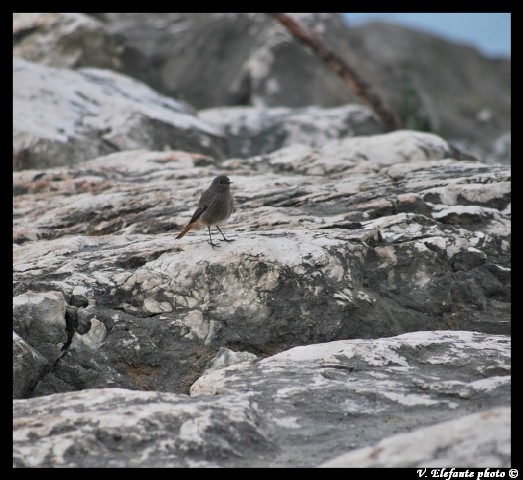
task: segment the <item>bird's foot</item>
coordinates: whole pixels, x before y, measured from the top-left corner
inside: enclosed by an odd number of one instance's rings
[[[220,245],[212,242],[213,241],[208,241],[213,248],[218,247],[220,247]]]
[[[224,236],[223,241],[230,242],[236,241],[233,239],[226,239]]]

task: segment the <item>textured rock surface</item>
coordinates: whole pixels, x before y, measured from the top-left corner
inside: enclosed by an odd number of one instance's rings
[[[57,291],[47,291],[43,293],[37,293],[30,290],[21,295],[14,297],[13,302],[13,325],[15,332],[36,349],[51,363],[57,360],[61,354],[61,349],[67,340],[66,327],[66,303],[63,294]]]
[[[511,176],[509,167],[483,164],[436,136],[407,130],[371,136],[382,131],[366,108],[345,104],[352,99],[342,83],[279,26],[260,14],[97,14],[96,21],[81,14],[14,14],[13,53],[40,63],[13,58],[14,83],[13,180],[13,331],[14,465],[32,467],[165,467],[320,466],[330,460],[371,465],[509,465],[511,238]],[[487,163],[510,157],[510,83],[507,62],[486,62],[475,52],[399,28],[346,29],[337,15],[300,13],[299,18],[327,38],[329,44],[366,75],[396,108],[409,99],[409,126],[425,121],[455,134],[463,147],[475,135],[474,153]],[[237,209],[223,229],[234,242],[211,248],[204,229],[193,231],[177,242],[174,237],[190,218],[202,192],[217,173],[230,176]],[[209,108],[197,116],[193,108],[111,70],[127,72],[177,99],[191,99],[197,107],[233,104],[256,108]],[[270,104],[315,107],[259,109]],[[443,54],[447,68],[437,71]]]
[[[442,331],[438,332],[418,332],[374,340],[348,340],[294,348],[254,363],[248,361],[211,372],[198,380],[192,389],[192,397],[167,393],[133,391],[118,389],[85,390],[14,402],[14,438],[13,454],[15,466],[49,467],[64,466],[156,466],[219,466],[226,467],[249,466],[316,466],[348,450],[372,445],[382,437],[402,432],[418,433],[425,442],[437,442],[438,438],[427,439],[422,427],[451,419],[461,428],[448,437],[449,455],[464,439],[480,446],[489,422],[477,422],[471,431],[464,428],[472,421],[465,414],[487,410],[480,419],[497,413],[490,408],[510,404],[510,337],[467,332]],[[502,414],[496,427],[487,434],[492,441],[489,449],[482,447],[482,452],[495,464],[506,466],[510,455],[506,414]],[[486,458],[478,459],[477,452],[463,449],[457,459],[471,467],[483,465]]]
[[[447,332],[418,332],[374,340],[348,340],[293,348],[251,365],[239,364],[203,376],[191,387],[191,395],[233,395],[250,394],[251,402],[263,411],[269,438],[277,438],[282,454],[274,461],[297,466],[315,466],[342,450],[358,448],[394,433],[408,431],[476,411],[510,404],[510,338],[503,336],[491,336],[470,332]],[[505,421],[497,434],[504,448],[498,453],[495,443],[489,453],[506,463],[509,429]],[[479,427],[472,436],[479,445],[483,434]],[[465,454],[467,460],[479,461],[469,452]],[[457,436],[454,444],[459,444],[461,439]]]
[[[30,346],[17,334],[13,331],[13,398],[24,398],[31,395],[36,384],[42,377],[48,364],[47,360],[43,356]]]
[[[510,171],[505,167],[447,158],[452,152],[446,142],[433,135],[404,131],[386,135],[350,138],[326,143],[320,150],[296,145],[265,156],[223,161],[220,171],[231,176],[237,208],[224,230],[236,241],[212,250],[204,230],[194,231],[178,242],[173,237],[191,216],[201,192],[218,171],[205,157],[179,152],[121,152],[68,169],[17,172],[14,176],[14,286],[16,296],[31,291],[62,291],[67,303],[69,330],[74,333],[64,355],[36,387],[35,394],[106,386],[186,392],[221,347],[265,356],[298,345],[350,338],[375,338],[416,330],[467,329],[499,334],[510,334]]]
[[[458,468],[474,467],[493,468],[497,467],[506,468],[511,467],[511,408],[498,408],[477,413],[432,426],[419,429],[410,433],[398,434],[384,439],[373,446],[354,451],[327,462],[320,466],[330,468],[355,468],[370,467],[403,468],[452,466]]]
[[[189,106],[158,94],[143,84],[124,76],[108,70],[94,69],[82,69],[75,71],[47,67],[16,58],[13,62],[13,163],[15,170],[30,168],[43,168],[59,165],[73,165],[92,158],[117,151],[136,148],[162,149],[166,148],[176,148],[209,154],[220,157],[223,153],[224,140],[219,129],[204,122],[196,117]]]
[[[356,105],[347,105],[342,107],[327,109],[311,107],[299,109],[279,108],[268,108],[264,109],[251,107],[217,108],[200,111],[200,118],[222,128],[227,139],[229,156],[247,157],[270,153],[281,148],[294,144],[306,145],[313,147],[320,147],[329,140],[350,137],[383,133],[383,127],[368,108]]]
[[[359,101],[331,71],[281,27],[263,14],[234,13],[204,14],[172,13],[147,14],[135,13],[103,13],[108,29],[121,33],[129,45],[140,51],[145,58],[153,59],[153,86],[170,95],[185,100],[199,108],[232,105],[275,106],[302,107],[312,105],[331,107]],[[485,58],[473,48],[454,44],[434,36],[404,27],[379,23],[349,28],[337,14],[314,13],[310,14],[294,14],[298,20],[321,36],[329,47],[348,62],[405,119],[407,128],[430,128],[446,137],[457,141],[485,160],[493,160],[493,145],[499,136],[510,131],[511,84],[510,60]],[[506,163],[510,162],[510,151],[506,156],[496,158]],[[137,76],[142,69],[137,68],[130,73]]]
[[[419,31],[384,23],[374,23],[365,26],[350,28],[348,32],[348,55],[360,71],[383,91],[386,99],[408,119],[406,126],[410,128],[421,128],[425,122],[446,138],[459,144],[486,161],[494,143],[500,135],[509,132],[511,128],[511,59],[490,59],[483,56],[476,50],[468,46],[458,45]],[[504,163],[510,163],[510,151],[507,156],[497,158]]]
[[[13,13],[13,55],[32,62],[43,63],[48,66],[66,68],[94,67],[118,70],[121,68],[121,58],[124,47],[124,42],[122,38],[109,32],[102,23],[89,16],[79,13],[24,13]]]
[[[337,75],[321,67],[321,62],[289,37],[283,28],[275,23],[264,14],[254,13],[170,13],[166,14],[106,13],[104,17],[108,28],[124,36],[128,44],[142,52],[145,57],[154,59],[158,78],[157,87],[168,94],[189,102],[197,108],[206,108],[227,105],[280,106],[301,107],[310,105],[333,106],[342,105],[354,100]],[[317,25],[330,33],[329,40],[336,40],[337,36],[345,31],[345,26],[339,17],[328,14],[311,14],[299,16],[311,26],[319,20],[326,25]],[[295,80],[306,77],[307,82]],[[339,38],[335,45],[340,45]]]
[[[95,389],[43,397],[29,401],[19,400],[14,402],[13,462],[16,467],[213,467],[228,463],[236,466],[248,466],[252,460],[275,449],[272,443],[262,435],[259,424],[262,420],[247,397],[208,398],[195,400],[182,395],[154,392],[141,392],[119,389]]]

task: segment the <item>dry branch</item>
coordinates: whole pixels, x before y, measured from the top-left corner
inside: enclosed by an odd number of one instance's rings
[[[328,49],[320,39],[308,31],[289,15],[282,13],[266,13],[271,17],[286,27],[293,36],[312,49],[315,54],[328,66],[337,73],[353,92],[367,104],[382,120],[390,129],[397,129],[401,127],[401,122],[398,116],[385,107],[384,103],[378,95],[371,91],[370,86],[365,82],[361,78],[343,59]]]

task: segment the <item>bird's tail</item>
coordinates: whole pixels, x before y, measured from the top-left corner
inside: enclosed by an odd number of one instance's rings
[[[194,222],[190,222],[175,238],[175,239],[179,239],[183,237],[187,232],[196,226],[198,222],[196,221],[192,221]]]

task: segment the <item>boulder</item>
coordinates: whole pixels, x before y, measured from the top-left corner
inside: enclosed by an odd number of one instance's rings
[[[15,170],[45,168],[60,165],[74,165],[101,155],[128,149],[143,148],[155,149],[176,148],[222,157],[224,140],[219,129],[199,119],[189,106],[158,94],[145,85],[113,71],[97,69],[81,69],[74,71],[43,66],[15,58],[13,62],[13,164]]]
[[[418,429],[412,432],[393,435],[382,440],[373,446],[355,450],[324,463],[320,467],[333,468],[393,468],[440,467],[444,465],[459,468],[471,467],[478,468],[507,468],[511,466],[511,408],[505,407],[483,411],[431,426]]]
[[[448,460],[467,467],[510,466],[510,426],[506,407],[510,404],[510,337],[462,331],[428,331],[410,333],[390,338],[347,340],[297,347],[253,363],[251,359],[205,374],[191,387],[191,396],[169,393],[136,391],[117,388],[91,389],[13,401],[13,462],[18,467],[314,467],[348,451],[361,463],[392,467],[399,464],[437,466]],[[412,444],[415,440],[418,447],[392,456],[393,448]],[[374,448],[374,464],[368,460],[368,449],[384,438],[381,451]]]
[[[202,155],[174,152],[123,151],[70,168],[19,172],[14,174],[14,290],[19,297],[29,291],[61,291],[67,303],[69,336],[64,355],[35,388],[34,395],[86,388],[117,387],[186,393],[222,347],[265,357],[294,346],[352,338],[376,338],[421,330],[471,330],[494,334],[510,334],[510,169],[502,166],[489,166],[476,161],[456,160],[448,143],[435,135],[404,131],[332,141],[318,149],[294,145],[267,155],[223,161],[219,170]],[[236,241],[211,248],[206,230],[193,230],[180,241],[173,238],[189,220],[201,194],[217,173],[225,173],[232,179],[236,209],[223,231]]]
[[[227,139],[228,152],[229,156],[243,158],[270,153],[281,148],[295,144],[305,145],[318,148],[328,141],[348,137],[362,136],[383,133],[384,129],[377,118],[368,108],[354,104],[350,104],[340,107],[332,108],[307,107],[294,109],[281,107],[269,108],[243,107],[216,108],[199,111],[200,118],[222,129]]]
[[[85,467],[110,468],[144,467],[155,468],[188,467],[215,467],[229,463],[247,467],[252,459],[275,449],[272,441],[264,437],[259,425],[262,419],[246,397],[220,398],[211,397],[196,401],[186,396],[169,393],[135,391],[116,388],[94,389],[47,396],[31,401],[14,400],[13,441],[13,466],[28,468]]]
[[[60,358],[62,347],[67,343],[66,304],[65,299],[62,293],[58,291],[35,292],[29,290],[13,298],[13,330],[51,364]]]
[[[104,13],[103,17],[108,29],[123,36],[128,45],[140,51],[144,57],[152,59],[157,79],[156,86],[164,93],[189,102],[197,108],[206,108],[231,105],[276,106],[302,107],[315,104],[328,107],[348,103],[349,96],[339,78],[333,73],[319,68],[320,62],[298,45],[291,41],[289,35],[264,14],[248,13]],[[294,81],[297,75],[307,75],[307,83]],[[307,101],[302,94],[305,90],[310,95]],[[336,16],[338,30],[343,25]],[[275,61],[280,72],[275,72]],[[276,56],[274,50],[284,54]],[[289,90],[289,81],[294,84]]]
[[[55,12],[41,13],[24,13],[13,13],[13,56],[20,57],[32,62],[44,64],[51,67],[70,68],[93,67],[119,70],[121,66],[121,55],[124,48],[124,41],[123,37],[110,33],[102,23],[87,15],[80,13],[59,13]]]
[[[49,363],[41,354],[29,345],[15,332],[13,332],[13,398],[25,398],[31,395],[36,384],[43,375]]]
[[[107,13],[102,16],[110,30],[124,36],[128,45],[134,48],[153,63],[154,86],[164,93],[189,102],[199,109],[232,105],[263,107],[333,107],[361,101],[346,86],[341,79],[279,24],[261,13]],[[491,153],[498,138],[510,131],[511,93],[510,59],[489,59],[471,47],[453,43],[427,33],[401,26],[384,23],[373,23],[357,27],[346,24],[341,15],[329,13],[296,13],[294,17],[321,38],[329,48],[344,59],[403,120],[406,128],[437,132],[487,161],[510,163],[510,151],[496,157]],[[134,76],[139,74],[139,67],[129,73]]]

